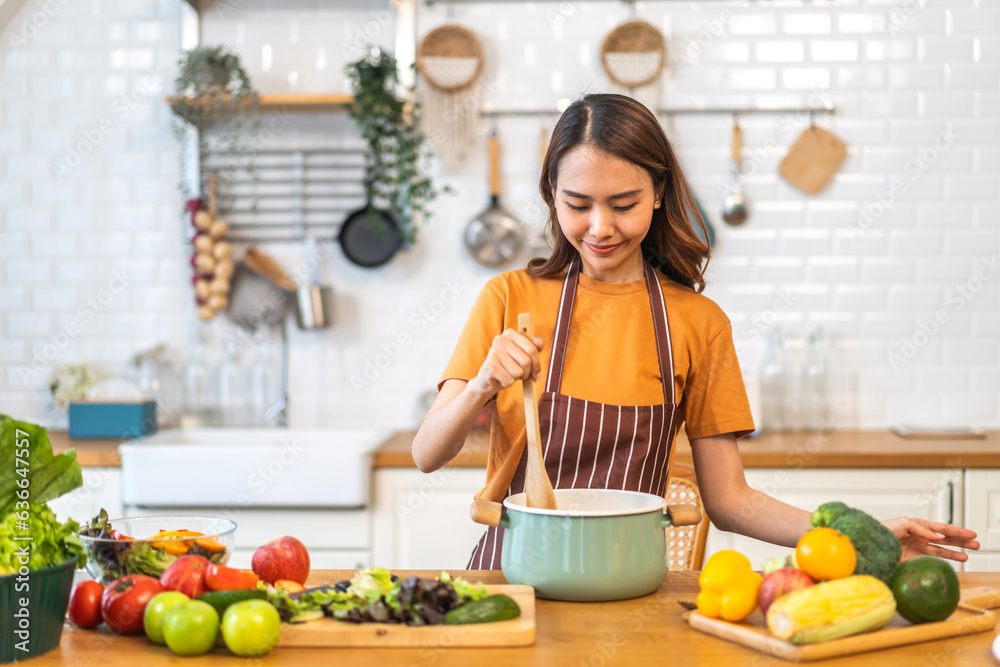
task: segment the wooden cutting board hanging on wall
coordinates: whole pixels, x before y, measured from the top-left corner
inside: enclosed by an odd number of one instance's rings
[[[811,124],[800,136],[780,164],[779,172],[785,180],[806,194],[815,195],[822,190],[839,167],[846,156],[846,147],[844,142],[823,128]]]

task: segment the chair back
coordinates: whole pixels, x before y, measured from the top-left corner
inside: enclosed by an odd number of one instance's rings
[[[698,488],[694,467],[685,463],[676,462],[672,464],[665,498],[668,504],[692,504],[702,510],[703,518],[701,522],[695,525],[666,528],[666,533],[669,570],[701,570],[709,526],[709,519],[705,511]]]

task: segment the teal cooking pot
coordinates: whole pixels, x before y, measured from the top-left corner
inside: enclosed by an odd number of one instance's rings
[[[668,506],[661,496],[630,491],[599,489],[556,489],[556,509],[528,507],[524,493],[509,496],[502,504],[483,500],[473,502],[472,518],[479,523],[504,528],[501,568],[508,583],[534,586],[537,597],[567,601],[607,601],[634,598],[654,592],[660,585],[667,571],[665,527],[694,524],[701,522],[701,510],[691,505]]]

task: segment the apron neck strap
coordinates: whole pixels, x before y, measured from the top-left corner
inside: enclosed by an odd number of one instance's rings
[[[579,256],[574,256],[568,267],[560,297],[558,314],[553,337],[553,350],[548,371],[545,391],[558,393],[561,387],[570,327],[577,289],[579,283],[580,261]],[[651,308],[664,400],[668,404],[675,404],[675,390],[671,341],[664,300],[660,284],[652,267],[644,260],[644,275]]]

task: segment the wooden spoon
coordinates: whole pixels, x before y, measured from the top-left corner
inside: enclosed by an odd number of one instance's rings
[[[248,248],[245,253],[245,261],[248,267],[256,273],[266,278],[283,290],[288,291],[295,291],[298,287],[296,283],[274,259],[268,255],[254,248]]]
[[[546,471],[540,443],[540,432],[537,402],[533,378],[530,374],[523,379],[524,401],[527,432],[527,445],[528,449],[526,471],[526,502],[528,507],[536,507],[556,510],[556,501],[552,485]],[[518,317],[518,330],[530,339],[534,339],[532,317],[530,313],[521,313]]]

